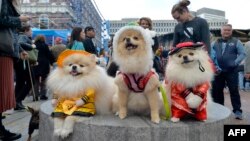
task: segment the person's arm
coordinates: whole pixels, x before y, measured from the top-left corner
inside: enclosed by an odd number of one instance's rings
[[[250,41],[248,41],[245,45],[246,55],[244,67],[244,70],[245,74],[249,74],[249,78],[250,76]]]
[[[200,31],[201,35],[201,41],[205,44],[206,48],[206,50],[207,50],[209,54],[211,54],[210,50],[211,51],[210,39],[210,35],[209,26],[206,20],[204,19],[202,20],[201,21]]]
[[[24,35],[20,35],[18,41],[18,42],[23,49],[27,51],[29,51],[33,49],[31,44],[27,43],[28,40],[26,36]]]
[[[246,56],[246,52],[244,47],[240,40],[238,40],[237,43],[236,47],[237,49],[237,57],[235,61],[235,65],[238,66]]]
[[[216,72],[220,72],[221,71],[221,67],[220,69],[218,62],[216,55],[216,51],[214,49],[215,42],[212,42],[210,50],[210,56],[215,66],[216,70]]]
[[[1,16],[0,19],[0,25],[1,27],[10,28],[14,28],[21,27],[21,19],[20,21],[19,17],[7,16]]]
[[[177,47],[175,46],[180,42],[180,38],[178,34],[178,30],[177,32],[178,26],[179,24],[175,26],[173,38],[173,47]]]

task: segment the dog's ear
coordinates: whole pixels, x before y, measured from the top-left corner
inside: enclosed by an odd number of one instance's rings
[[[32,114],[36,113],[34,112],[36,111],[32,108],[28,106],[26,107],[27,111],[28,111]]]

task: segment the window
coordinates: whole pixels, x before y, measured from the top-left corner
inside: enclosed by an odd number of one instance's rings
[[[49,0],[39,0],[39,3],[49,3]]]
[[[42,29],[49,29],[49,19],[47,14],[43,14],[39,16],[39,28]]]

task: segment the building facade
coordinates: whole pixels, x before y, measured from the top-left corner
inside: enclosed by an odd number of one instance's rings
[[[32,17],[32,19],[30,23],[33,27],[43,29],[71,29],[76,26],[83,27],[83,28],[87,26],[92,26],[95,28],[96,36],[94,40],[96,46],[101,47],[101,31],[102,21],[103,21],[91,0],[21,0],[21,12]]]

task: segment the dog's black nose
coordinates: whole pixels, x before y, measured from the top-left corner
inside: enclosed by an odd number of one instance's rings
[[[130,42],[130,38],[126,38],[126,42]]]
[[[188,59],[188,57],[187,56],[183,56],[184,61],[187,61]]]
[[[77,66],[72,66],[72,70],[76,70],[77,68]]]

